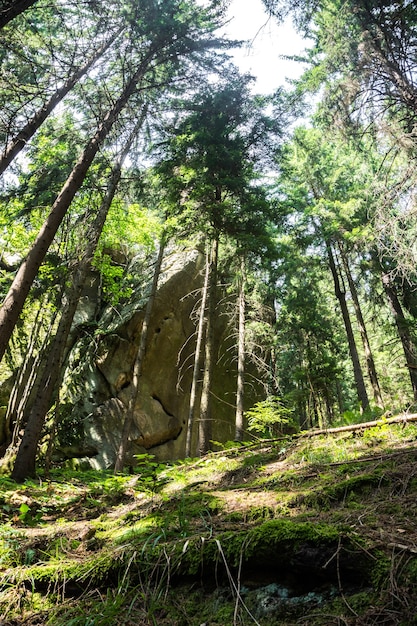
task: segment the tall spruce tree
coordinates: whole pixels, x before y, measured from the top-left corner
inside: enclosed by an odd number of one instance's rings
[[[108,108],[104,108],[99,123],[52,205],[50,213],[40,230],[37,238],[18,271],[0,310],[0,359],[2,358],[31,286],[48,249],[76,194],[79,190],[94,159],[130,102],[140,89],[153,89],[158,78],[158,70],[161,66],[170,68],[169,77],[165,76],[165,82],[158,88],[166,87],[181,71],[181,60],[190,56],[197,62],[206,52],[221,44],[211,36],[221,14],[221,10],[198,8],[194,4],[171,0],[160,6],[149,0],[144,5],[132,31],[132,40],[127,52],[121,89]]]
[[[171,203],[172,211],[188,233],[202,233],[210,243],[209,271],[204,299],[206,303],[205,330],[205,354],[202,366],[202,383],[199,421],[198,454],[205,454],[210,447],[212,419],[211,404],[211,391],[216,345],[214,333],[218,295],[217,281],[219,245],[226,236],[238,241],[250,237],[251,227],[263,224],[267,204],[256,191],[256,152],[267,138],[273,124],[264,112],[262,99],[256,100],[250,96],[247,77],[228,77],[223,84],[209,85],[190,102],[184,104],[184,109],[167,130],[167,140],[162,145],[165,154],[159,165],[159,172]]]

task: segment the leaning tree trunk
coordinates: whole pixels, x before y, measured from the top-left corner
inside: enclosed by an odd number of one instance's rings
[[[121,170],[123,162],[127,156],[136,135],[139,125],[137,125],[124,148],[123,152],[112,171],[106,195],[98,212],[91,226],[88,240],[84,255],[75,273],[65,308],[63,312],[54,338],[49,348],[47,358],[44,364],[35,400],[31,407],[24,433],[18,450],[11,477],[18,482],[22,482],[25,478],[35,475],[37,448],[47,413],[50,407],[53,394],[60,376],[65,349],[73,320],[91,262],[93,257],[109,210],[117,189],[121,176]],[[141,124],[146,114],[145,106],[139,124]]]
[[[140,380],[142,373],[143,363],[146,352],[150,322],[160,274],[161,270],[166,242],[162,235],[154,271],[150,295],[146,307],[141,333],[139,346],[133,369],[132,381],[130,387],[130,395],[127,409],[124,421],[121,439],[115,463],[114,473],[122,472],[123,470],[129,442],[129,437],[134,420],[134,409],[138,396],[140,385]]]
[[[53,391],[60,374],[62,363],[61,356],[64,350],[70,327],[78,302],[80,290],[73,286],[67,304],[64,310],[56,333],[51,343],[41,374],[37,396],[31,407],[21,441],[17,453],[11,477],[18,482],[23,482],[26,478],[35,476],[36,460],[37,449],[45,419],[50,403]]]
[[[3,357],[13,331],[19,317],[32,284],[60,225],[66,214],[75,195],[83,183],[89,168],[95,156],[124,108],[137,89],[138,82],[143,78],[156,52],[152,45],[135,73],[112,108],[106,115],[93,138],[89,142],[61,190],[52,207],[49,216],[45,221],[35,241],[18,271],[0,310],[0,362]]]
[[[417,401],[417,351],[410,334],[406,318],[405,317],[395,288],[388,274],[383,274],[381,278],[385,293],[387,297],[392,314],[394,318],[398,333],[403,349],[412,387],[414,400]]]
[[[236,413],[235,422],[235,440],[239,442],[243,440],[244,432],[244,389],[245,367],[245,335],[246,331],[245,308],[245,261],[243,255],[241,258],[241,270],[239,279],[238,294],[238,344],[237,367]]]
[[[8,144],[0,158],[0,175],[4,172],[13,160],[25,146],[31,138],[59,103],[88,71],[94,64],[108,49],[121,33],[123,29],[120,29],[105,43],[77,70],[76,70],[50,98],[21,129],[13,139]]]
[[[5,438],[0,448],[0,456],[2,459],[0,462],[0,467],[8,467],[14,459],[14,455],[10,454],[10,450],[15,449],[18,438],[18,434],[24,430],[24,426],[23,419],[25,414],[25,410],[29,403],[34,390],[34,384],[40,361],[42,352],[40,335],[40,331],[42,327],[43,320],[41,315],[44,310],[44,300],[39,301],[39,305],[26,349],[26,354],[17,372],[13,382],[13,386],[9,396],[6,413],[4,419],[4,432]],[[43,342],[47,341],[51,334],[57,317],[56,311],[50,321],[49,329],[43,335]]]
[[[32,336],[27,349],[27,354],[18,374],[8,403],[6,417],[6,432],[8,436],[7,447],[10,447],[10,451],[15,450],[22,433],[25,427],[25,419],[34,400],[37,386],[38,374],[42,369],[42,360],[46,354],[46,349],[57,325],[58,313],[57,308],[49,322],[49,326],[43,338],[43,345],[39,347],[39,331],[41,326],[42,320],[36,322],[32,329]],[[60,294],[62,299],[62,290]]]
[[[215,360],[215,346],[214,323],[217,295],[217,277],[218,251],[219,239],[217,234],[213,240],[211,249],[210,260],[209,278],[207,298],[208,302],[207,315],[205,357],[202,388],[200,404],[198,456],[204,455],[210,448],[210,444],[212,437],[211,398],[211,391]]]
[[[393,98],[406,107],[411,113],[410,119],[414,119],[417,109],[417,90],[413,73],[409,71],[407,43],[398,47],[397,42],[403,44],[402,37],[395,32],[393,22],[388,28],[384,28],[382,24],[373,12],[374,2],[363,1],[357,4],[359,9],[353,12],[355,17],[366,36],[364,42],[371,47],[371,54],[376,65],[373,69],[377,71],[379,75],[383,75],[385,84],[389,86],[386,92]],[[401,59],[401,51],[405,51]],[[382,11],[379,15],[386,15]]]
[[[6,2],[2,2],[2,6],[0,9],[0,29],[1,29],[16,17],[25,11],[38,1],[36,0],[6,0]]]
[[[209,274],[209,261],[208,254],[206,254],[206,267],[205,276],[201,299],[195,351],[192,381],[190,393],[190,398],[186,439],[185,454],[186,458],[191,456],[192,440],[192,433],[193,429],[197,395],[198,379],[200,371],[200,364],[205,324],[205,313],[207,297]]]
[[[328,255],[329,264],[333,279],[335,295],[339,302],[347,336],[349,350],[352,363],[357,394],[363,410],[367,409],[369,405],[369,401],[366,389],[363,375],[355,340],[353,330],[347,305],[345,292],[341,287],[339,276],[334,257],[330,242],[326,241],[326,247]]]
[[[360,304],[356,287],[350,269],[346,253],[341,244],[339,245],[342,261],[353,303],[364,350],[368,373],[372,388],[375,402],[376,405],[381,408],[384,406],[381,391],[370,344],[367,331]]]

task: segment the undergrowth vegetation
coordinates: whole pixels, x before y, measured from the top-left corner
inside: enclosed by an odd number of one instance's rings
[[[297,624],[314,625],[349,624],[414,624],[417,607],[417,533],[415,522],[417,503],[417,427],[413,423],[391,424],[382,421],[374,428],[317,436],[302,435],[228,448],[202,458],[167,464],[156,463],[151,455],[139,456],[133,474],[55,469],[40,474],[39,479],[18,485],[6,477],[0,478],[0,566],[1,570],[0,619],[2,626],[32,625],[75,626],[170,625],[181,626],[257,624],[264,626]]]

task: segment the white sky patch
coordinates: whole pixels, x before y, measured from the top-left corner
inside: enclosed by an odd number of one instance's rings
[[[228,13],[230,20],[222,32],[231,39],[248,40],[248,45],[232,52],[233,59],[243,73],[251,73],[256,79],[255,92],[267,94],[272,93],[280,86],[285,85],[287,79],[294,79],[299,77],[303,70],[303,63],[279,58],[283,55],[291,56],[301,54],[307,46],[309,42],[305,40],[295,31],[290,20],[280,25],[275,18],[269,18],[264,9],[262,0],[232,0]]]

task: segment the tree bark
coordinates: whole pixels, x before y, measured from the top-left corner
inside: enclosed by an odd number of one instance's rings
[[[216,234],[212,242],[210,261],[209,280],[207,298],[208,302],[207,311],[206,339],[205,350],[205,357],[203,379],[200,407],[199,429],[198,456],[206,454],[210,448],[210,444],[212,437],[211,398],[211,391],[215,359],[215,347],[214,326],[215,310],[217,302],[217,272],[219,236]]]
[[[329,264],[333,279],[335,294],[339,302],[347,336],[349,351],[352,363],[356,388],[359,400],[363,411],[368,408],[369,402],[359,358],[350,317],[346,301],[346,295],[341,286],[339,276],[330,242],[326,241],[326,247],[328,255]]]
[[[393,23],[385,26],[378,20],[372,11],[373,2],[358,2],[353,13],[358,21],[365,36],[365,40],[370,46],[373,54],[379,65],[375,70],[378,75],[382,74],[387,82],[391,82],[397,93],[397,100],[404,104],[414,115],[417,111],[417,88],[410,77],[408,56],[412,49],[408,41],[398,47],[399,39]]]
[[[42,371],[36,397],[31,407],[24,433],[16,457],[11,477],[18,482],[23,482],[27,477],[35,476],[37,448],[47,413],[50,407],[53,394],[60,376],[67,342],[74,316],[90,265],[95,251],[109,210],[117,189],[121,176],[121,169],[124,161],[127,156],[137,132],[139,124],[143,123],[146,112],[146,107],[144,107],[140,122],[135,128],[111,174],[106,195],[89,231],[89,236],[83,258],[76,270],[66,304],[59,323],[57,331],[49,349]]]
[[[90,59],[70,76],[64,83],[21,129],[17,135],[10,141],[0,158],[0,175],[4,172],[13,160],[19,153],[55,108],[76,84],[88,71],[94,64],[108,49],[121,33],[123,29],[119,29],[117,33],[101,46]]]
[[[342,433],[343,432],[351,432],[381,426],[388,424],[405,424],[409,422],[417,421],[417,414],[409,414],[405,413],[394,417],[386,418],[377,420],[344,426],[324,429],[314,429],[306,433],[297,434],[292,437],[296,438],[313,437],[322,435]]]
[[[37,337],[37,329],[35,325],[32,330],[33,335],[29,344],[26,357],[18,376],[16,380],[16,386],[10,396],[7,409],[6,420],[8,430],[13,426],[12,434],[7,444],[14,451],[25,426],[25,420],[33,403],[36,394],[39,377],[39,373],[42,367],[42,359],[46,353],[45,347],[35,346],[37,339],[39,342],[39,337]],[[49,327],[43,338],[44,345],[47,345],[53,335],[58,317],[58,311],[57,309],[49,323]],[[35,347],[39,348],[36,353]]]
[[[366,327],[362,312],[356,287],[350,269],[346,252],[341,244],[339,244],[339,248],[345,273],[347,278],[349,287],[361,337],[366,361],[369,378],[372,386],[375,404],[382,409],[384,405],[381,392],[381,391],[370,344]]]
[[[60,192],[54,203],[52,208],[26,258],[21,265],[16,275],[0,310],[0,361],[1,361],[32,284],[60,225],[75,195],[80,188],[94,158],[117,119],[119,115],[137,88],[138,83],[143,77],[152,59],[157,51],[151,46],[141,63],[119,98],[103,120],[94,136],[87,145]]]
[[[134,421],[134,409],[140,387],[140,381],[147,344],[148,339],[150,322],[160,274],[165,248],[165,239],[162,235],[154,271],[150,296],[147,303],[142,327],[139,346],[133,369],[132,382],[130,388],[130,396],[123,426],[122,435],[115,463],[114,473],[122,472],[124,467],[125,459],[128,448],[130,431]]]
[[[417,350],[412,340],[408,327],[407,321],[405,317],[395,288],[388,274],[382,274],[382,282],[397,329],[399,337],[401,341],[410,378],[414,400],[417,401]]]
[[[25,11],[37,2],[37,0],[11,0],[2,3],[3,5],[0,9],[0,29],[1,29],[16,17]]]
[[[246,332],[245,307],[245,260],[243,256],[241,258],[241,268],[239,280],[238,305],[238,346],[237,369],[236,411],[235,426],[235,441],[242,441],[244,436],[244,390],[245,368],[245,336]]]
[[[200,371],[200,366],[202,347],[202,343],[204,334],[205,322],[205,313],[208,289],[209,271],[209,261],[208,254],[206,254],[206,265],[204,282],[201,300],[196,343],[192,381],[190,393],[190,400],[187,427],[186,443],[185,450],[185,456],[190,458],[192,447],[192,433],[193,429],[197,395],[198,379]]]

